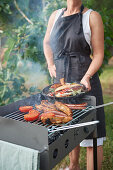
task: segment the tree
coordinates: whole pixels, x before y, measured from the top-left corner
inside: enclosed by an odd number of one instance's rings
[[[47,25],[48,18],[54,10],[61,8],[66,7],[66,0],[25,0],[27,1],[19,0],[0,0],[0,27],[4,31],[3,35],[8,38],[7,39],[6,45],[8,49],[5,54],[5,58],[4,59],[7,63],[7,67],[0,71],[0,104],[5,104],[13,100],[21,98],[23,96],[23,92],[27,90],[28,94],[29,92],[24,85],[25,81],[17,71],[16,67],[18,60],[24,59],[30,59],[36,62],[41,64],[43,70],[46,70],[49,79],[50,79],[49,75],[47,71],[45,59],[43,52],[43,40]],[[109,5],[112,5],[112,1],[107,2],[104,0],[97,1],[91,0],[85,0],[84,3],[90,8],[96,9],[102,16],[104,24],[105,34],[105,57],[103,67],[107,64],[109,59],[111,55],[109,47],[113,46],[113,33],[112,35],[113,21],[112,17],[113,13],[113,9],[109,9]],[[7,85],[11,84],[12,89]],[[106,7],[104,6],[106,2]],[[19,88],[14,88],[17,86]]]

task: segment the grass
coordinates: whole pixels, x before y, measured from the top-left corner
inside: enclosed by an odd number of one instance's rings
[[[112,170],[113,168],[113,105],[111,105],[106,107],[105,107],[106,125],[106,141],[105,141],[103,146],[104,152],[104,158],[102,168],[102,170]],[[100,78],[103,90],[104,103],[107,103],[113,101],[113,66],[106,66],[103,73],[101,74]],[[86,170],[86,150],[85,148],[81,148],[80,155],[80,164],[81,170]],[[69,165],[69,156],[67,156],[52,170],[59,170],[60,168],[64,168]]]

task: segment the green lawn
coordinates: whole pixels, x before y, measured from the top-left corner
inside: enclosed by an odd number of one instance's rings
[[[112,170],[113,168],[113,105],[111,105],[106,107],[105,106],[106,123],[106,133],[107,131],[106,141],[104,143],[104,159],[103,163],[102,170]],[[100,78],[102,85],[103,90],[104,102],[105,103],[113,101],[113,66],[106,66],[103,73],[101,74]],[[80,164],[81,170],[86,170],[86,150],[85,148],[81,148],[80,157]],[[67,156],[52,170],[58,170],[62,167],[63,168],[69,165],[69,156]]]

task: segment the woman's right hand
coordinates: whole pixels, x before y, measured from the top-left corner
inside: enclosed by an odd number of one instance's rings
[[[49,72],[51,77],[56,77],[56,68],[54,63],[53,65],[49,65],[48,68]]]

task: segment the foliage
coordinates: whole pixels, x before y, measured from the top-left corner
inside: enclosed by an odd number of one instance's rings
[[[16,69],[17,59],[13,54],[8,61],[7,63],[7,67],[1,70],[0,71],[0,103],[1,105],[6,104],[10,102],[12,102],[21,96],[21,98],[22,96],[23,98],[22,93],[27,91],[27,90],[24,86],[24,79],[23,77],[16,74]]]
[[[24,6],[22,0],[18,0],[16,1],[19,7],[31,21],[33,24],[28,23],[26,19],[26,18],[22,16],[16,7],[14,3],[14,0],[1,0],[0,3],[0,21],[1,19],[0,26],[4,31],[4,36],[7,37],[7,41],[5,47],[9,49],[6,51],[4,61],[8,64],[5,68],[1,70],[0,79],[0,83],[5,83],[1,85],[6,87],[5,88],[1,87],[0,90],[1,102],[6,104],[8,100],[5,101],[5,99],[3,90],[4,88],[6,93],[7,91],[7,98],[10,91],[8,90],[13,91],[12,96],[9,100],[10,101],[15,98],[19,98],[19,94],[21,98],[22,95],[24,95],[20,93],[26,91],[26,89],[24,85],[25,81],[17,71],[16,66],[18,61],[24,59],[28,59],[33,60],[41,65],[43,70],[46,70],[48,76],[48,73],[46,69],[46,64],[43,52],[43,40],[47,25],[48,19],[52,12],[57,9],[66,7],[66,0],[53,0],[55,1],[49,0],[45,0],[41,1],[34,0],[34,5],[31,5],[33,1],[29,0],[24,1]],[[110,50],[109,49],[113,44],[112,42],[113,38],[112,32],[113,22],[112,15],[113,11],[111,10],[108,11],[108,5],[104,8],[103,8],[102,3],[93,1],[95,0],[84,0],[84,3],[87,7],[97,9],[95,10],[99,11],[102,16],[104,24],[105,34],[105,57],[103,67],[107,62],[108,64],[108,60],[111,56]],[[14,80],[15,82],[16,80],[18,89],[20,89],[21,92],[17,92],[13,84]],[[4,77],[4,71],[6,76],[10,75],[13,79]],[[11,67],[8,66],[12,64],[12,58],[14,59],[13,64]],[[11,86],[11,90],[9,86],[9,81],[10,79]],[[34,88],[30,87],[31,91],[34,91],[35,87]],[[100,1],[106,3],[104,2],[106,1],[102,0]],[[47,78],[50,79],[49,75]],[[16,94],[18,95],[14,95],[14,93]],[[27,93],[29,93],[28,90]],[[43,5],[43,10],[42,8]]]
[[[111,59],[111,55],[110,48],[113,47],[113,36],[112,31],[113,25],[113,21],[112,17],[113,13],[113,9],[109,10],[108,10],[105,8],[103,8],[100,12],[101,15],[103,20],[104,26],[105,41],[104,42],[105,46],[104,44],[105,50],[105,52],[104,65],[108,64],[108,61],[110,57]]]

